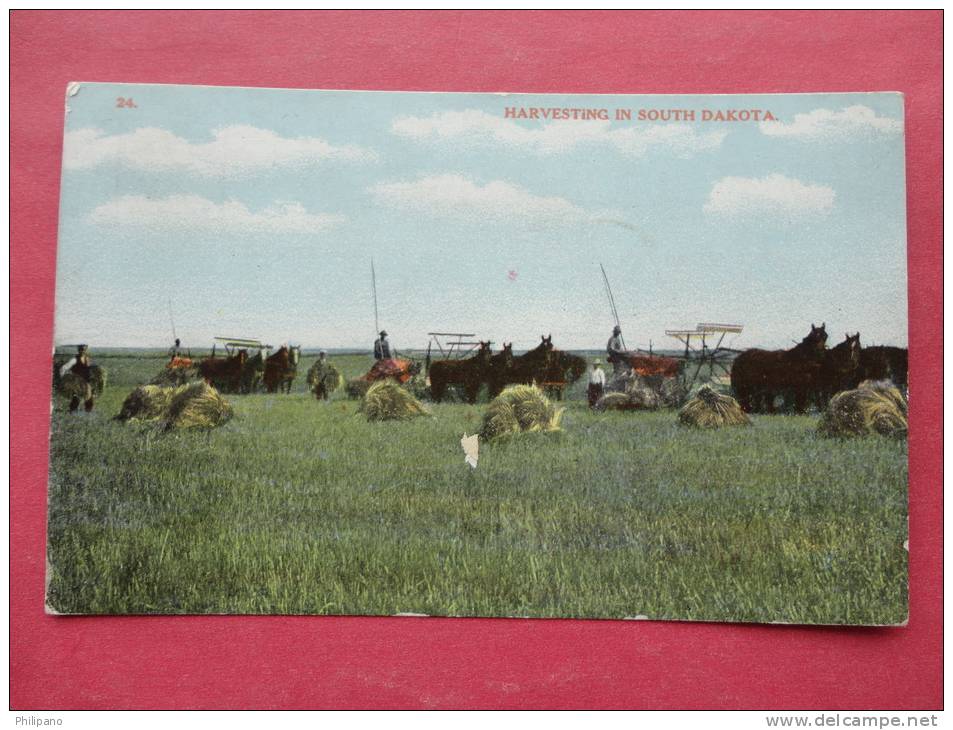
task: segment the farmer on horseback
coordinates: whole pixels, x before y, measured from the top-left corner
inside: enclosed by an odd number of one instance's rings
[[[387,333],[384,329],[380,331],[380,337],[374,342],[374,357],[376,361],[392,359],[392,355],[390,345],[387,339]]]
[[[94,405],[91,381],[91,362],[86,344],[80,344],[77,348],[77,355],[65,363],[60,369],[61,378],[71,373],[78,378],[83,398],[85,411],[89,412],[93,410]],[[69,409],[71,413],[77,411],[80,403],[80,395],[74,392],[70,400]]]
[[[624,347],[621,336],[622,335],[621,326],[614,326],[612,335],[607,343],[607,358],[608,362],[612,363],[614,374],[619,375],[625,368],[626,360]]]

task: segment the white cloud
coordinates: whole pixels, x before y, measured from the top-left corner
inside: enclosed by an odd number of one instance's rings
[[[790,219],[797,219],[812,215],[824,215],[832,210],[836,192],[828,186],[808,184],[776,173],[761,178],[726,177],[714,183],[708,199],[704,206],[704,212],[733,219],[767,216]]]
[[[582,145],[607,145],[625,156],[634,158],[643,156],[652,149],[660,149],[687,158],[697,152],[720,147],[727,133],[724,129],[700,133],[690,124],[655,124],[620,126],[613,127],[611,121],[553,121],[538,127],[531,127],[477,110],[436,112],[428,117],[405,116],[394,119],[391,130],[399,136],[419,141],[440,141],[471,145],[499,144],[507,147],[527,149],[538,154],[554,154],[568,152]]]
[[[164,129],[152,127],[138,129],[126,134],[108,135],[97,129],[84,129],[66,133],[64,143],[64,166],[68,169],[88,169],[107,164],[117,164],[140,170],[185,172],[208,177],[237,177],[277,168],[305,168],[328,160],[371,161],[378,157],[372,150],[354,146],[335,146],[324,140],[312,137],[283,137],[270,130],[241,125],[225,127],[214,131],[210,142],[191,142]]]
[[[790,124],[779,121],[759,123],[759,128],[762,133],[769,136],[813,140],[825,140],[829,141],[876,135],[887,135],[898,134],[903,131],[903,121],[895,118],[878,116],[874,110],[862,105],[854,105],[839,111],[827,109],[818,109],[805,113],[796,114]]]
[[[563,198],[539,196],[509,182],[498,180],[480,184],[458,174],[443,174],[425,177],[412,181],[381,183],[371,187],[369,191],[380,203],[401,209],[438,216],[468,219],[478,222],[488,219],[522,220],[530,223],[573,224],[588,222],[622,223],[608,219],[618,215],[609,211],[588,211]]]
[[[256,212],[249,210],[244,204],[231,200],[219,204],[196,195],[175,195],[159,199],[133,195],[120,197],[98,206],[90,213],[89,222],[100,226],[124,229],[141,229],[157,232],[170,230],[234,236],[252,234],[309,234],[324,231],[343,222],[345,218],[339,215],[310,213],[298,202],[279,202]]]

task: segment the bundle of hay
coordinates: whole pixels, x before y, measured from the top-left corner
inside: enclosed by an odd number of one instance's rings
[[[87,381],[75,373],[69,372],[59,378],[57,390],[60,394],[68,398],[76,397],[85,399],[86,395]]]
[[[630,404],[630,408],[642,410],[654,410],[659,408],[661,404],[661,400],[657,391],[643,382],[637,375],[626,391]]]
[[[58,368],[54,368],[54,384],[57,392],[67,397],[76,397],[85,398],[86,381],[78,375],[72,372],[68,372],[64,375],[60,376],[58,372]],[[89,383],[93,396],[102,395],[106,385],[107,379],[106,370],[97,365],[91,365]]]
[[[538,387],[526,385],[514,385],[508,387],[489,404],[484,415],[482,429],[480,435],[483,439],[488,440],[508,435],[529,432],[550,432],[559,431],[563,408],[556,409],[549,400]]]
[[[138,420],[142,421],[149,420],[157,420],[163,417],[168,408],[176,389],[172,387],[164,387],[156,385],[146,385],[138,387],[129,394],[122,404],[120,412],[116,418],[121,421]]]
[[[364,396],[372,385],[372,383],[359,377],[347,380],[345,388],[348,398],[353,399],[363,398]]]
[[[746,426],[751,424],[751,420],[733,397],[717,393],[712,387],[705,385],[681,408],[678,414],[678,419],[680,424],[697,428],[718,428],[728,426]]]
[[[424,406],[408,391],[392,380],[385,380],[372,384],[365,393],[359,410],[366,415],[368,421],[403,420],[429,414]]]
[[[864,381],[857,389],[839,392],[832,398],[819,423],[819,431],[826,436],[848,436],[863,435],[875,433],[896,438],[906,438],[908,426],[907,413],[907,401],[898,389],[888,381]]]
[[[90,379],[89,381],[93,394],[97,396],[102,394],[105,388],[107,381],[107,375],[105,369],[97,365],[90,365]]]
[[[315,393],[323,386],[324,391],[329,394],[342,387],[345,382],[343,376],[334,365],[327,361],[323,364],[317,362],[310,368],[307,374],[306,381],[311,392]]]
[[[117,419],[121,421],[161,421],[164,429],[212,428],[221,425],[231,418],[233,414],[232,407],[214,388],[203,381],[179,386],[146,385],[137,387],[124,401]]]
[[[605,394],[595,403],[594,408],[599,411],[614,410],[631,410],[635,407],[631,404],[628,393],[623,392],[610,392]]]
[[[605,387],[606,395],[613,395],[600,406],[597,402],[597,408],[604,409],[625,410],[656,409],[664,405],[673,405],[681,397],[676,379],[655,375],[643,376],[632,370],[627,370],[611,379]],[[618,398],[615,394],[624,394],[627,399]]]
[[[230,419],[234,414],[232,407],[216,389],[203,381],[175,388],[166,413],[163,419],[165,430],[177,429],[212,428],[221,425]]]
[[[174,386],[182,386],[201,377],[197,368],[193,367],[167,367],[162,369],[156,376],[149,381],[149,385]]]
[[[607,393],[593,406],[598,410],[653,410],[659,408],[662,403],[658,390],[662,382],[661,378],[647,378],[632,372],[613,381],[611,388],[607,386]]]

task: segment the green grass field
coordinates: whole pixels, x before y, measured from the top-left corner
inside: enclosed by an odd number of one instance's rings
[[[700,433],[678,427],[674,413],[589,413],[578,385],[568,400],[562,433],[529,435],[501,444],[481,444],[479,467],[472,471],[464,462],[459,437],[479,430],[484,405],[435,404],[432,417],[409,422],[367,423],[340,390],[330,403],[318,403],[305,392],[303,377],[313,358],[305,358],[292,395],[230,396],[237,417],[216,431],[159,434],[152,427],[111,421],[129,390],[160,371],[163,357],[98,358],[109,373],[109,386],[92,414],[69,415],[58,397],[52,420],[48,545],[50,607],[64,613],[291,613],[592,617],[885,624],[904,622],[907,614],[907,444],[878,437],[839,441],[815,435],[816,416],[760,416],[752,428]],[[367,370],[369,357],[332,357],[348,378]]]

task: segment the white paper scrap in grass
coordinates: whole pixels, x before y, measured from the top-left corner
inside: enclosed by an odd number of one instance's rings
[[[468,436],[465,432],[460,442],[465,454],[465,461],[471,468],[475,469],[477,465],[479,456],[479,435],[474,435]]]

